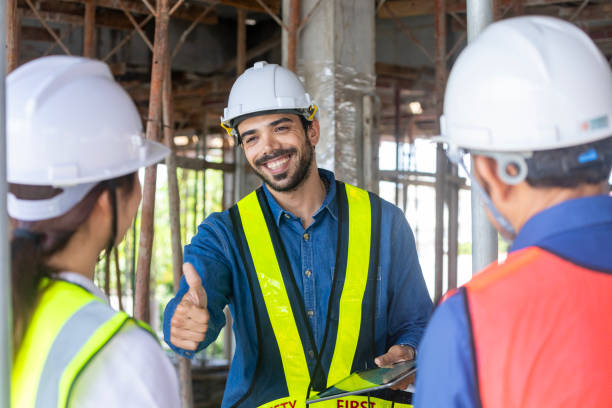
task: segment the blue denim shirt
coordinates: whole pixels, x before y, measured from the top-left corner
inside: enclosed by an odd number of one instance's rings
[[[192,263],[201,276],[208,297],[209,327],[204,341],[198,346],[199,351],[215,340],[226,322],[222,309],[228,304],[234,320],[233,328],[236,338],[236,347],[223,401],[223,407],[229,406],[240,398],[250,384],[257,357],[256,329],[250,292],[244,271],[233,235],[229,211],[211,214],[199,227],[197,234],[185,248],[185,262]],[[432,306],[420,268],[413,235],[404,215],[399,208],[383,200],[382,205],[380,260],[377,289],[376,328],[377,355],[384,354],[391,345],[399,344],[417,346],[431,312]],[[334,272],[338,227],[335,179],[333,173],[320,169],[319,175],[327,180],[329,187],[325,200],[314,216],[314,222],[305,230],[299,218],[281,208],[264,184],[264,189],[306,308],[315,340],[319,348],[323,340],[326,322],[328,302]],[[177,295],[167,305],[164,316],[164,339],[176,353],[189,357],[193,354],[170,344],[170,321],[177,305],[188,288],[183,277]]]
[[[457,292],[437,308],[427,328],[418,357],[418,371],[414,407],[480,407],[475,380],[475,357],[471,351],[469,322],[465,312],[463,292]],[[585,268],[612,274],[612,246],[609,241],[612,236],[612,197],[604,196],[596,196],[566,201],[536,214],[521,228],[510,250],[512,252],[532,246],[537,246]]]

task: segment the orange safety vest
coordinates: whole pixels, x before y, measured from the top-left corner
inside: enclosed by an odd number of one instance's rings
[[[503,265],[491,265],[464,286],[471,325],[478,391],[482,407],[612,407],[612,292],[612,274],[583,268],[537,247],[530,247],[511,254]]]

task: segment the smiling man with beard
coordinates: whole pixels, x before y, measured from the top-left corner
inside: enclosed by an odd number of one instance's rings
[[[222,124],[242,148],[248,162],[263,181],[263,185],[226,211],[210,215],[200,226],[197,234],[185,249],[184,277],[176,297],[165,308],[164,337],[174,351],[188,358],[213,342],[226,322],[222,309],[228,304],[233,317],[236,349],[221,407],[305,407],[305,399],[357,370],[413,359],[432,306],[418,262],[413,235],[401,210],[373,194],[337,180],[332,172],[317,167],[315,149],[320,137],[317,109],[295,74],[277,65],[260,62],[239,77],[232,88]],[[389,391],[374,395],[349,397],[339,402],[352,407],[407,407],[410,394]],[[337,400],[316,405],[336,408]]]

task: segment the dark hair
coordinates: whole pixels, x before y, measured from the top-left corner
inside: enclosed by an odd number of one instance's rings
[[[577,146],[543,151],[536,151],[531,158],[527,159],[528,173],[526,180],[532,187],[553,187],[572,188],[584,184],[598,184],[608,180],[612,167],[612,136],[605,139]]]
[[[304,130],[306,134],[308,134],[308,130],[312,127],[312,121],[307,120],[304,116],[300,115],[299,117],[302,124]]]
[[[134,189],[136,172],[117,178],[100,182],[78,203],[67,213],[51,219],[39,221],[24,221],[11,218],[11,225],[13,229],[13,235],[11,241],[11,267],[14,356],[22,340],[39,297],[39,286],[43,278],[50,276],[57,271],[46,264],[49,257],[64,248],[80,225],[87,220],[99,197],[107,189],[112,197],[115,188],[123,188],[128,194]],[[21,199],[36,200],[48,199],[60,194],[63,190],[47,186],[40,186],[16,184],[9,184],[10,193]],[[116,224],[116,215],[113,223]]]

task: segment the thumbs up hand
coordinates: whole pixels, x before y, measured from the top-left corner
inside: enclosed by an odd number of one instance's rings
[[[195,351],[199,343],[203,341],[207,330],[210,317],[207,308],[207,297],[199,275],[191,263],[183,263],[183,274],[190,288],[177,306],[174,314],[171,320],[170,341],[175,346],[187,350]]]

